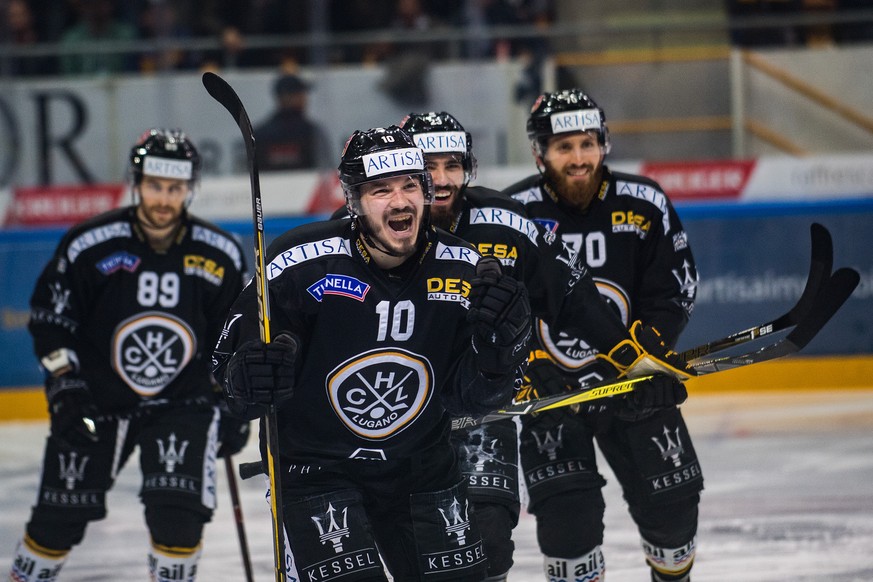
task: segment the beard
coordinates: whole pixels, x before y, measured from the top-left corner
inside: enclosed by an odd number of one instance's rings
[[[181,220],[181,210],[169,205],[162,205],[158,204],[148,205],[141,203],[140,208],[141,216],[146,226],[157,229],[163,229],[178,224]]]
[[[437,190],[437,193],[444,191],[451,191],[451,195],[450,202],[446,204],[437,204],[435,201],[431,206],[431,221],[433,225],[444,230],[450,230],[456,218],[460,213],[463,203],[463,198],[460,187],[455,186],[442,188]]]
[[[554,191],[560,200],[567,204],[582,210],[588,207],[600,188],[602,176],[602,167],[588,166],[589,172],[587,179],[583,181],[572,180],[565,174],[556,170],[553,166],[546,164],[543,174],[547,183]]]

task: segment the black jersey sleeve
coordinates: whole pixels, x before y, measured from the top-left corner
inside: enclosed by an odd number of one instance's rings
[[[30,300],[30,316],[28,326],[33,342],[35,354],[40,359],[59,349],[67,349],[76,352],[80,322],[87,316],[86,307],[89,303],[89,296],[92,282],[78,269],[78,265],[69,260],[67,251],[70,243],[74,238],[75,231],[70,231],[61,240],[52,258],[47,264],[39,276]]]
[[[648,256],[641,263],[644,267],[637,274],[638,291],[635,307],[635,316],[646,324],[657,328],[668,346],[674,346],[692,313],[698,282],[698,275],[693,255],[687,239],[687,235],[675,210],[668,199],[666,206],[666,215],[664,220],[653,222],[652,232],[646,243],[645,251]]]
[[[237,249],[237,255],[241,258],[238,266],[229,261],[225,264],[225,272],[219,292],[213,298],[209,305],[204,306],[208,327],[206,331],[209,346],[214,347],[216,341],[219,337],[224,323],[232,306],[242,291],[246,282],[247,274],[245,255],[238,242],[225,232],[228,240],[232,240]]]
[[[551,328],[565,332],[572,336],[584,337],[589,345],[601,352],[607,353],[621,342],[632,337],[622,322],[600,293],[588,269],[572,269],[568,289],[554,319],[546,321]]]

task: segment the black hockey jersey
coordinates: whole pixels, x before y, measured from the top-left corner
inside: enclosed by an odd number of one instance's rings
[[[475,371],[475,355],[471,348],[472,326],[466,322],[470,284],[479,256],[470,245],[446,232],[430,229],[421,251],[395,270],[383,271],[373,263],[349,220],[329,220],[292,229],[275,240],[265,255],[265,273],[269,294],[271,336],[290,330],[300,338],[294,396],[277,410],[280,456],[290,463],[345,459],[396,459],[408,457],[442,440],[448,447],[449,413],[481,413],[505,404],[512,396],[513,376],[491,383]],[[259,338],[256,286],[248,285],[234,305],[215,352],[216,372],[221,375],[228,358],[243,342]]]
[[[527,217],[527,211],[522,204],[495,190],[477,186],[465,188],[463,208],[449,230],[474,245],[481,254],[497,257],[507,272],[524,283],[527,288],[533,315],[551,324],[562,321],[562,329],[567,327],[587,329],[589,342],[606,351],[627,337],[627,333],[602,300],[589,273],[584,269],[571,269],[566,259],[562,257],[562,246],[555,234]]]
[[[698,274],[685,231],[669,199],[657,183],[645,177],[611,171],[604,166],[603,182],[599,193],[585,212],[566,207],[544,185],[541,175],[532,176],[502,191],[524,204],[530,217],[562,240],[564,261],[568,262],[576,255],[588,267],[601,293],[612,306],[626,325],[638,320],[658,328],[669,345],[674,345],[692,312],[698,281]],[[585,338],[551,329],[541,320],[537,325],[537,337],[540,344],[564,370],[576,373],[595,361],[596,351]]]
[[[157,253],[147,244],[135,217],[136,208],[132,206],[103,213],[70,229],[62,238],[53,257],[39,277],[31,299],[30,330],[38,359],[64,347],[78,355],[81,376],[88,383],[96,404],[103,413],[125,413],[145,402],[160,399],[178,400],[213,394],[210,355],[232,302],[242,290],[245,267],[242,249],[231,235],[207,222],[187,214],[176,240],[165,253]]]

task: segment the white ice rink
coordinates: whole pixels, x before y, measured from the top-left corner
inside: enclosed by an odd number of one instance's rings
[[[698,554],[693,576],[694,582],[873,582],[873,390],[815,392],[742,393],[730,395],[693,395],[683,407],[704,472],[706,488],[702,499]],[[148,542],[136,494],[140,474],[134,457],[109,497],[109,518],[91,525],[84,542],[72,552],[61,579],[69,581],[147,581],[145,556]],[[3,494],[0,498],[0,559],[4,576],[35,495],[38,463],[47,426],[43,423],[0,423],[0,473]],[[648,577],[635,531],[607,466],[601,468],[608,480],[605,551],[609,582],[648,582]],[[220,472],[220,508],[206,531],[199,581],[238,581],[244,579],[238,542],[223,471]],[[269,508],[263,500],[263,481],[259,478],[240,483],[246,527],[257,582],[273,580]],[[510,574],[511,582],[542,581],[541,562],[535,544],[533,519],[525,514],[514,534],[517,546],[516,563]],[[255,460],[255,449],[251,443],[236,461]]]

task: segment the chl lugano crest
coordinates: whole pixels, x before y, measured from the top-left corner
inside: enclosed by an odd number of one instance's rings
[[[375,440],[391,437],[406,428],[426,405],[432,394],[433,375],[430,363],[425,358],[410,352],[396,348],[367,352],[350,359],[335,368],[327,378],[326,386],[329,399],[334,411],[346,427],[354,433],[362,437]]]
[[[149,312],[143,314],[139,314],[121,323],[113,336],[112,361],[113,368],[129,387],[141,396],[150,397],[160,393],[182,370],[191,360],[196,350],[196,339],[192,330],[185,322],[167,313]]]

